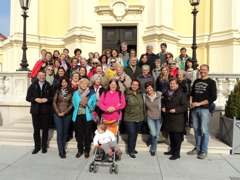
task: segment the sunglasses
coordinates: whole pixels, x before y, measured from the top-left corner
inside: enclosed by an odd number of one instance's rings
[[[169,63],[169,65],[175,65],[177,63]]]
[[[94,64],[99,64],[97,63],[91,63]]]
[[[111,61],[113,62],[109,62],[112,63],[117,63],[115,61]]]

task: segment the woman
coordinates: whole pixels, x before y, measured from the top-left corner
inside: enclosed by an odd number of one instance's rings
[[[87,75],[87,71],[85,67],[80,67],[79,71],[80,77],[80,79],[84,78],[88,79]]]
[[[61,65],[61,63],[60,59],[56,59],[54,62],[54,74],[57,75],[58,69]]]
[[[166,155],[173,155],[168,159],[172,160],[175,160],[179,158],[180,158],[180,153],[181,145],[183,138],[183,134],[185,126],[184,119],[184,113],[187,109],[188,105],[186,96],[178,87],[178,82],[176,78],[173,78],[169,79],[170,87],[170,89],[169,90],[165,92],[164,97],[162,103],[162,110],[165,114],[166,116],[166,120],[165,124],[169,134],[170,138],[170,143],[171,150],[168,152],[163,153]]]
[[[191,59],[187,59],[185,63],[186,78],[187,78],[191,80],[190,88],[192,88],[193,83],[195,80],[200,78],[199,70],[196,68]]]
[[[124,71],[124,66],[122,65],[117,65],[116,69],[116,73],[113,78],[117,80],[120,88],[120,90],[123,94],[125,90],[130,87],[132,79],[131,81],[131,79]]]
[[[153,78],[149,72],[150,72],[150,66],[148,65],[143,65],[142,68],[142,72],[137,78],[137,79],[140,83],[140,88],[143,93],[146,93],[145,84],[146,82],[150,82],[151,80],[153,83]]]
[[[94,58],[92,61],[92,67],[89,73],[88,74],[88,79],[90,79],[95,73],[96,75],[96,69],[97,65],[100,65],[100,61],[98,59]]]
[[[149,146],[151,145],[150,152],[151,156],[155,156],[156,151],[157,147],[157,144],[160,133],[161,125],[162,127],[161,108],[161,92],[155,92],[154,89],[154,83],[152,82],[148,82],[145,84],[146,94],[145,96],[144,94],[145,102],[145,107],[147,122],[148,126],[150,130],[150,136],[146,143],[148,147]]]
[[[95,109],[96,103],[96,96],[93,90],[90,90],[88,86],[89,86],[89,80],[85,78],[84,78],[80,80],[79,85],[78,91],[75,91],[72,100],[73,105],[74,109],[72,119],[75,124],[75,134],[77,142],[78,152],[76,155],[76,158],[80,158],[83,154],[84,151],[85,153],[85,158],[89,158],[89,154],[91,145],[91,141],[92,123],[93,123],[91,113],[90,115],[90,110]]]
[[[106,77],[107,75],[108,79],[112,79],[113,77],[116,73],[116,68],[117,62],[116,64],[116,59],[111,57],[110,61],[110,65],[106,71]]]
[[[136,158],[135,154],[139,154],[138,153],[135,148],[136,148],[136,144],[137,136],[142,126],[144,118],[144,103],[142,94],[140,88],[140,82],[136,80],[132,80],[131,87],[125,91],[126,103],[126,105],[124,113],[124,121],[128,134],[128,153],[130,157],[130,158],[134,159]]]
[[[108,69],[107,60],[107,56],[106,55],[102,55],[99,60],[100,60],[100,62],[103,68],[104,73],[106,73],[107,67]]]
[[[89,58],[86,60],[88,61],[88,65],[91,66],[92,64],[92,60],[94,57],[94,53],[93,52],[89,52],[88,55]]]
[[[106,89],[108,85],[109,79],[108,78],[103,71],[103,69],[101,65],[97,65],[96,70],[96,74],[94,75],[98,74],[98,76],[101,76],[101,84],[104,89]],[[94,85],[92,84],[93,80],[92,82],[92,78],[91,76],[90,82],[90,86]]]
[[[117,135],[118,131],[118,121],[122,120],[122,110],[125,106],[126,105],[125,98],[124,94],[119,91],[120,88],[118,84],[118,81],[114,79],[111,79],[107,88],[106,87],[106,92],[103,93],[100,98],[99,102],[99,106],[103,113],[102,120],[103,118],[103,123],[106,124],[107,128],[111,131],[116,135]]]
[[[178,86],[178,87],[186,96],[189,103],[190,101],[190,87],[191,81],[188,79],[186,79],[186,75],[185,71],[181,70],[179,70],[177,74]],[[191,126],[193,126],[193,121],[189,122],[188,110],[185,112],[184,113],[185,124],[188,128],[189,124]],[[190,108],[190,104],[188,104],[188,108]]]
[[[71,61],[71,65],[69,69],[68,70],[69,75],[71,76],[74,71],[78,71],[80,67],[78,64],[79,62],[78,58],[74,56],[73,58],[72,56],[70,63]]]
[[[78,90],[78,86],[81,78],[80,73],[78,71],[74,71],[71,76],[72,76],[71,79],[71,86],[73,91],[74,91]]]
[[[54,79],[54,67],[52,65],[48,65],[45,69],[46,75],[46,81],[50,83],[52,86]]]
[[[68,136],[68,132],[71,120],[71,116],[72,102],[71,104],[72,98],[72,92],[71,85],[69,79],[65,77],[61,77],[59,82],[59,86],[58,89],[55,94],[53,100],[53,107],[55,112],[54,115],[54,122],[56,127],[57,133],[57,141],[59,154],[60,158],[66,158],[66,154],[65,147],[67,140]]]
[[[87,64],[87,62],[86,58],[82,57],[84,58],[81,58],[80,62],[80,66],[86,68],[87,72],[87,76],[90,71],[92,67]]]
[[[65,70],[66,71],[70,68],[70,64],[67,63],[66,58],[66,54],[65,53],[61,53],[61,55],[59,56],[61,63],[61,68],[62,66]]]
[[[59,67],[57,73],[57,74],[54,79],[52,86],[53,86],[54,92],[56,91],[59,85],[60,78],[67,75],[66,74],[64,67],[63,69],[63,67]]]
[[[164,66],[168,65],[169,61],[173,61],[173,54],[169,52],[166,54],[166,58],[167,62],[162,64],[162,66]]]
[[[139,67],[142,68],[143,65],[147,65],[147,55],[146,54],[142,54],[140,57]]]
[[[156,59],[155,62],[155,67],[152,71],[152,75],[154,80],[154,84],[155,84],[158,77],[159,77],[161,70],[160,72],[161,68],[161,60],[160,59]]]
[[[54,61],[59,58],[60,52],[58,50],[54,50],[52,60],[53,58],[53,62]]]
[[[119,57],[119,53],[117,49],[113,49],[111,52],[111,57],[114,58],[115,58],[116,62],[117,63],[123,65],[124,65],[122,58]],[[108,59],[108,61],[109,59],[108,64],[110,64],[111,59],[112,58]]]
[[[169,88],[169,78],[171,78],[172,77],[169,72],[169,70],[167,66],[162,66],[160,70],[160,74],[156,81],[156,91],[160,91],[163,95]]]
[[[100,54],[97,52],[95,52],[94,55],[94,59],[99,59],[100,58]]]
[[[111,49],[105,49],[103,52],[104,56],[105,54],[107,58],[107,61],[111,56]]]

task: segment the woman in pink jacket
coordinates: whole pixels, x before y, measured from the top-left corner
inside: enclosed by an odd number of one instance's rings
[[[100,108],[103,112],[103,117],[102,115],[103,122],[107,127],[107,129],[111,131],[117,136],[119,121],[122,120],[122,108],[123,110],[126,104],[125,98],[123,93],[122,93],[118,90],[120,89],[118,83],[115,79],[111,79],[107,88],[106,87],[106,92],[102,93],[102,94],[99,101],[99,106]]]

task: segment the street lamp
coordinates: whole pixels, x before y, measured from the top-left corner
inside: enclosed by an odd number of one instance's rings
[[[199,6],[200,0],[189,0],[189,1],[191,5],[192,6],[194,7],[192,11],[193,17],[193,43],[191,49],[192,47],[192,61],[196,66],[197,67],[198,65],[196,55],[197,44],[196,43],[196,17],[198,12],[197,8],[198,4]]]
[[[29,71],[28,66],[30,65],[27,62],[26,52],[27,48],[26,39],[26,18],[28,17],[27,12],[28,8],[29,10],[30,1],[32,0],[19,0],[21,8],[22,8],[23,12],[22,16],[24,21],[23,22],[23,41],[22,48],[23,52],[22,59],[20,66],[22,66],[16,71]]]

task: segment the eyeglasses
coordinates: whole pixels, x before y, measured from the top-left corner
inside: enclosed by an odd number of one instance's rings
[[[116,61],[113,61],[109,63],[113,64],[111,63],[116,63]]]
[[[46,69],[49,71],[54,71],[51,69]]]
[[[97,63],[91,63],[94,64],[99,64]]]
[[[177,63],[167,63],[170,65],[175,65]]]
[[[165,57],[168,58],[172,58],[169,56]]]

